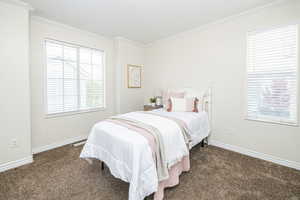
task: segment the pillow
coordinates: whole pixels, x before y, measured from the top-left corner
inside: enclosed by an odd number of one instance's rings
[[[194,111],[192,112],[200,112],[204,110],[203,105],[204,107],[203,103],[203,100],[204,98],[200,96],[187,96],[186,94],[185,98],[187,98],[194,102],[194,108],[193,106]],[[188,109],[191,110],[191,108]],[[190,103],[189,105],[191,105]]]
[[[167,109],[168,112],[198,112],[198,104],[199,100],[196,98],[190,98],[192,97],[184,98],[175,98],[171,97],[168,101],[169,102],[169,106]]]
[[[187,110],[187,102],[185,98],[175,98],[171,97],[171,111],[174,112],[186,112]]]
[[[202,107],[206,106],[202,103],[204,102],[206,97],[205,95],[207,95],[205,91],[205,93],[201,92],[199,92],[191,88],[186,88],[184,89],[185,93],[185,98],[190,97],[197,98],[198,100],[197,104],[198,112],[200,112],[204,110],[204,108]]]
[[[199,102],[198,98],[194,97],[189,97],[185,98],[186,100],[186,108],[187,112],[196,112],[198,113],[199,111],[199,107],[198,109]]]
[[[164,90],[163,97],[163,106],[168,110],[170,106],[169,101],[169,100],[171,97],[176,98],[184,98],[185,94],[185,92],[178,92],[167,90],[165,92]]]

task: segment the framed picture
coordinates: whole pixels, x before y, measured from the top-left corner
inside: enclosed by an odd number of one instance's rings
[[[127,80],[128,88],[141,88],[141,76],[142,66],[132,65],[128,64],[127,67]]]

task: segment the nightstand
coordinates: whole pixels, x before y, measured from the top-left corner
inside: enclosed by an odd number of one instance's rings
[[[163,108],[163,105],[158,106],[144,105],[144,111],[149,111],[157,109]]]

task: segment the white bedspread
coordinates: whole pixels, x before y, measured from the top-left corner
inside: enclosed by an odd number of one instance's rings
[[[150,112],[153,112],[158,113],[161,115],[163,115],[177,118],[185,122],[190,131],[190,133],[192,141],[192,147],[196,145],[209,135],[210,131],[209,117],[208,116],[207,112],[201,112],[197,113],[193,112],[167,112],[163,109],[158,109]]]
[[[80,155],[81,158],[95,158],[104,161],[108,166],[112,174],[116,177],[122,180],[130,183],[129,194],[129,200],[142,200],[147,196],[157,191],[158,183],[155,164],[152,156],[152,152],[147,140],[140,134],[127,128],[107,121],[103,121],[98,123],[93,127],[86,143]],[[179,126],[172,120],[154,115],[144,114],[140,112],[134,112],[125,114],[124,116],[149,124],[159,129],[163,135],[168,165],[170,167],[182,158],[183,156],[188,155],[189,152],[186,146]],[[200,135],[208,135],[209,130],[207,124],[205,129],[201,124],[205,115],[208,123],[207,115],[199,113],[168,113],[162,110],[158,110],[153,112],[159,112],[166,115],[173,115],[171,116],[185,121],[191,131],[191,135]],[[194,136],[194,138],[200,138],[195,136]]]

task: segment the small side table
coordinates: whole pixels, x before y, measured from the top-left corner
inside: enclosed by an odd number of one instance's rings
[[[163,108],[163,105],[155,106],[148,105],[144,105],[144,111],[151,111],[157,109]]]

